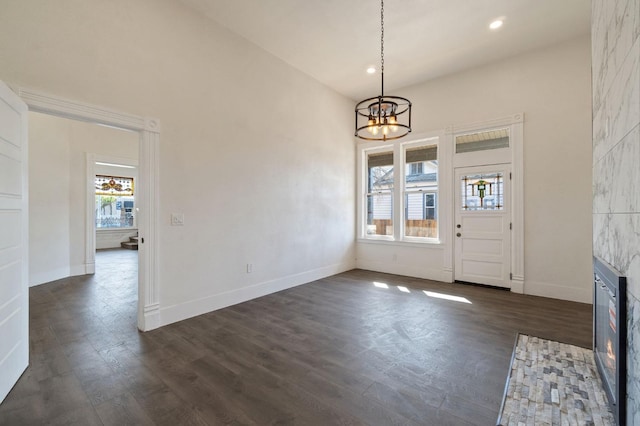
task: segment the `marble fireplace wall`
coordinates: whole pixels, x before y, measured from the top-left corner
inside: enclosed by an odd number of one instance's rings
[[[627,425],[640,425],[640,0],[592,0],[592,9],[593,172],[593,252],[627,276],[628,282],[627,302],[628,325]]]

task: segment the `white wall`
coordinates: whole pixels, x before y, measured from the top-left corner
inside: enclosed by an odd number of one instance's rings
[[[138,134],[71,120],[29,112],[29,136],[30,244],[30,285],[35,285],[74,275],[84,274],[86,270],[85,247],[87,188],[86,181],[86,153],[123,158],[137,159]]]
[[[70,148],[68,139],[69,123],[62,120],[55,120],[29,112],[29,285],[35,285],[70,276]]]
[[[92,103],[134,114],[159,118],[163,126],[160,145],[159,280],[161,323],[166,323],[354,267],[354,217],[355,159],[352,133],[353,103],[262,50],[172,0],[111,1],[73,0],[62,2],[44,2],[36,0],[4,0],[0,22],[3,34],[0,40],[0,79],[76,100]],[[185,226],[170,227],[170,213],[184,213]],[[246,274],[246,263],[253,263],[253,273]]]
[[[534,51],[486,66],[442,78],[394,92],[411,100],[414,106],[414,133],[443,129],[450,125],[460,125],[505,117],[521,112],[525,114],[524,132],[525,260],[525,293],[591,303],[591,290],[591,151],[590,39],[586,36],[548,48]],[[419,270],[419,276],[439,279],[445,275],[442,250],[359,243],[357,249],[357,266],[390,272]],[[452,250],[449,244],[443,250]]]

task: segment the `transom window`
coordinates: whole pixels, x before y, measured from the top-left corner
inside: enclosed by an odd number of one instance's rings
[[[456,154],[471,152],[497,149],[509,147],[509,128],[502,128],[504,129],[499,129],[484,131],[468,134],[456,136],[455,141]]]

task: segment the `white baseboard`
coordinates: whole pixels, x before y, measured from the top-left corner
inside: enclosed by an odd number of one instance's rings
[[[525,280],[524,285],[524,294],[551,298],[577,302],[583,303],[592,304],[593,290],[591,287],[585,288],[580,288],[563,286],[556,284]]]
[[[159,304],[153,304],[144,307],[142,317],[142,323],[138,322],[138,328],[142,331],[149,331],[161,327],[160,318]]]
[[[524,294],[524,278],[523,276],[519,276],[513,275],[513,277],[511,281],[511,286],[510,291],[516,293],[520,294]]]
[[[79,265],[72,265],[70,269],[70,276],[75,276],[84,275],[92,273],[95,273],[95,264],[81,264]],[[93,270],[93,272],[89,272],[89,270]]]
[[[95,263],[89,263],[87,264],[75,265],[68,267],[59,268],[49,271],[42,272],[34,274],[30,274],[29,281],[30,282],[29,286],[31,287],[43,284],[61,279],[70,277],[95,273]]]
[[[43,284],[54,281],[71,276],[70,267],[62,267],[51,270],[41,272],[37,273],[30,273],[29,280],[29,286],[31,287]]]
[[[444,282],[453,282],[453,274],[451,270],[446,270],[443,268],[430,268],[422,266],[405,265],[394,262],[393,263],[387,262],[371,261],[359,260],[355,263],[357,268],[372,271],[398,275],[432,280]]]
[[[347,262],[328,266],[259,283],[246,287],[213,295],[179,304],[160,308],[158,326],[162,326],[193,317],[270,294],[330,276],[356,268],[354,262]],[[147,324],[151,327],[156,324]]]

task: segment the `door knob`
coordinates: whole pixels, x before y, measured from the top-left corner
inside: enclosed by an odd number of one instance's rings
[[[461,224],[457,224],[456,226],[457,228],[461,228]]]
[[[457,237],[461,237],[461,233],[457,233],[456,235]]]

